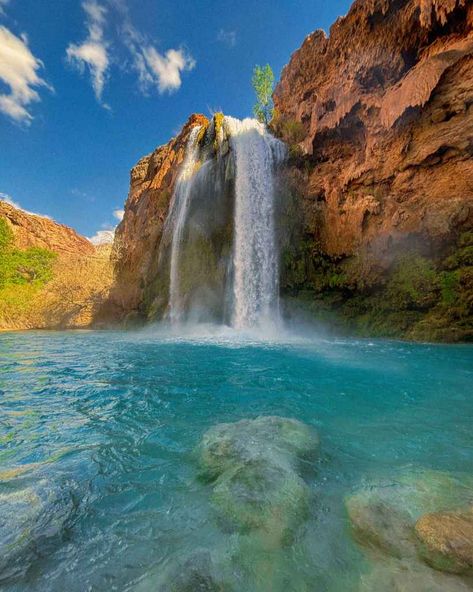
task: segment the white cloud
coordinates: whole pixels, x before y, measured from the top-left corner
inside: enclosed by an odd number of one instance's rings
[[[1,192],[0,193],[0,201],[3,201],[17,209],[22,211],[27,214],[36,216],[44,218],[51,219],[50,216],[29,211],[21,207],[19,203],[15,202],[11,197],[11,196],[5,193]]]
[[[138,73],[141,90],[145,93],[150,86],[157,86],[160,95],[166,92],[171,93],[177,91],[182,83],[182,72],[191,71],[196,65],[195,59],[183,48],[167,50],[163,55],[140,34],[133,26],[127,16],[123,29],[123,39],[125,44],[133,57],[134,67]]]
[[[88,35],[87,39],[80,45],[70,44],[66,51],[67,58],[70,63],[75,64],[82,73],[87,65],[90,72],[93,87],[96,98],[104,107],[109,108],[106,104],[102,103],[102,97],[105,84],[110,63],[108,52],[108,44],[104,38],[104,29],[106,22],[107,9],[93,0],[88,0],[81,5],[86,14]]]
[[[93,236],[87,239],[95,245],[100,245],[109,244],[113,242],[115,233],[115,230],[100,230]]]
[[[43,67],[43,63],[31,53],[26,36],[17,37],[4,26],[0,26],[0,79],[9,89],[9,94],[0,94],[0,111],[18,122],[29,123],[33,118],[27,108],[31,103],[41,101],[36,88],[42,86],[52,89],[37,73]]]
[[[164,55],[160,54],[153,46],[142,48],[142,53],[152,79],[157,85],[160,93],[169,92],[173,92],[179,89],[182,83],[181,74],[182,72],[191,70],[195,67],[196,63],[194,59],[182,49],[177,50],[173,49],[168,50]]]
[[[118,221],[122,221],[124,214],[125,213],[123,209],[117,209],[113,211],[113,215]]]
[[[218,41],[229,46],[229,47],[233,47],[236,45],[237,39],[237,35],[235,31],[227,31],[223,29],[220,29],[217,35],[217,41]]]

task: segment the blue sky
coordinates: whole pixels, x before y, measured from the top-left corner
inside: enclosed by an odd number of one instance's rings
[[[174,135],[191,113],[218,110],[239,117],[250,116],[254,97],[250,82],[253,66],[258,63],[271,65],[277,77],[293,51],[298,48],[307,34],[318,28],[328,29],[338,16],[346,13],[351,3],[347,0],[193,0],[0,0],[0,192],[27,210],[46,214],[88,236],[116,224],[128,192],[129,170],[137,160]]]

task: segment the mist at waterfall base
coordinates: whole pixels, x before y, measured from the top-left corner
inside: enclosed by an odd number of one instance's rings
[[[0,570],[0,588],[5,592],[168,591],[162,577],[196,554],[209,553],[218,576],[235,592],[299,592],[303,591],[356,592],[373,567],[349,531],[344,499],[362,485],[384,477],[395,484],[406,471],[434,470],[458,477],[472,465],[473,451],[471,439],[473,366],[473,349],[469,346],[420,345],[397,342],[343,339],[266,342],[212,334],[210,329],[205,337],[127,331],[0,333],[0,512],[0,546],[4,554],[9,534],[25,530],[27,545],[20,536],[15,553],[9,549],[9,563]],[[216,425],[261,416],[278,416],[298,419],[319,431],[320,452],[308,479],[312,497],[307,517],[294,539],[267,556],[268,566],[262,570],[257,548],[241,549],[238,535],[225,527],[212,500],[212,485],[200,478],[198,446],[205,432]],[[38,507],[30,501],[40,498]]]

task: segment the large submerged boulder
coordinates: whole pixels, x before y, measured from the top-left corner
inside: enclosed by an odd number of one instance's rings
[[[442,472],[424,471],[411,471],[394,478],[384,479],[367,484],[346,499],[346,505],[353,534],[358,542],[363,546],[397,557],[415,554],[415,543],[414,524],[423,514],[460,507],[469,504],[473,494],[473,479],[467,478],[460,480]]]
[[[69,492],[45,478],[40,478],[31,484],[7,482],[0,483],[0,582],[16,577],[26,572],[33,561],[42,552],[46,551],[46,545],[51,541],[61,535],[74,507],[73,500]]]
[[[473,584],[471,580],[438,571],[469,575],[472,564],[473,530],[473,512],[467,511],[473,495],[473,478],[465,476],[459,479],[445,473],[424,470],[407,472],[399,476],[366,484],[345,500],[353,536],[366,552],[372,568],[370,572],[361,579],[360,592],[377,592],[381,590],[388,592],[459,592],[472,589]],[[464,512],[451,512],[451,508],[467,508]]]
[[[261,544],[270,548],[276,548],[288,542],[297,527],[307,517],[310,495],[310,490],[303,477],[305,468],[315,459],[319,444],[317,433],[310,427],[296,420],[277,417],[261,417],[254,420],[245,420],[232,424],[221,424],[212,428],[204,435],[200,448],[201,463],[205,476],[213,482],[213,492],[212,499],[226,521],[228,526],[241,532],[258,531],[261,536]]]

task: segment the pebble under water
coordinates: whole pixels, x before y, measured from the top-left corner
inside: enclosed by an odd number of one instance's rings
[[[438,475],[473,500],[473,452],[473,347],[414,344],[376,340],[292,338],[261,341],[222,331],[180,337],[153,328],[139,332],[58,332],[6,333],[0,335],[0,590],[7,592],[164,591],[313,592],[471,590],[471,580],[447,576],[405,557],[389,557],[363,547],[352,532],[346,506],[346,498],[374,483],[404,484],[409,475]],[[317,458],[307,461],[301,487],[309,492],[307,507],[297,516],[290,537],[269,539],[252,535],[251,526],[234,527],[223,518],[215,501],[212,479],[203,478],[198,449],[204,435],[216,425],[262,416],[292,417],[316,429],[321,443]],[[268,442],[268,458],[275,453],[278,443]],[[251,449],[251,437],[243,444]]]

